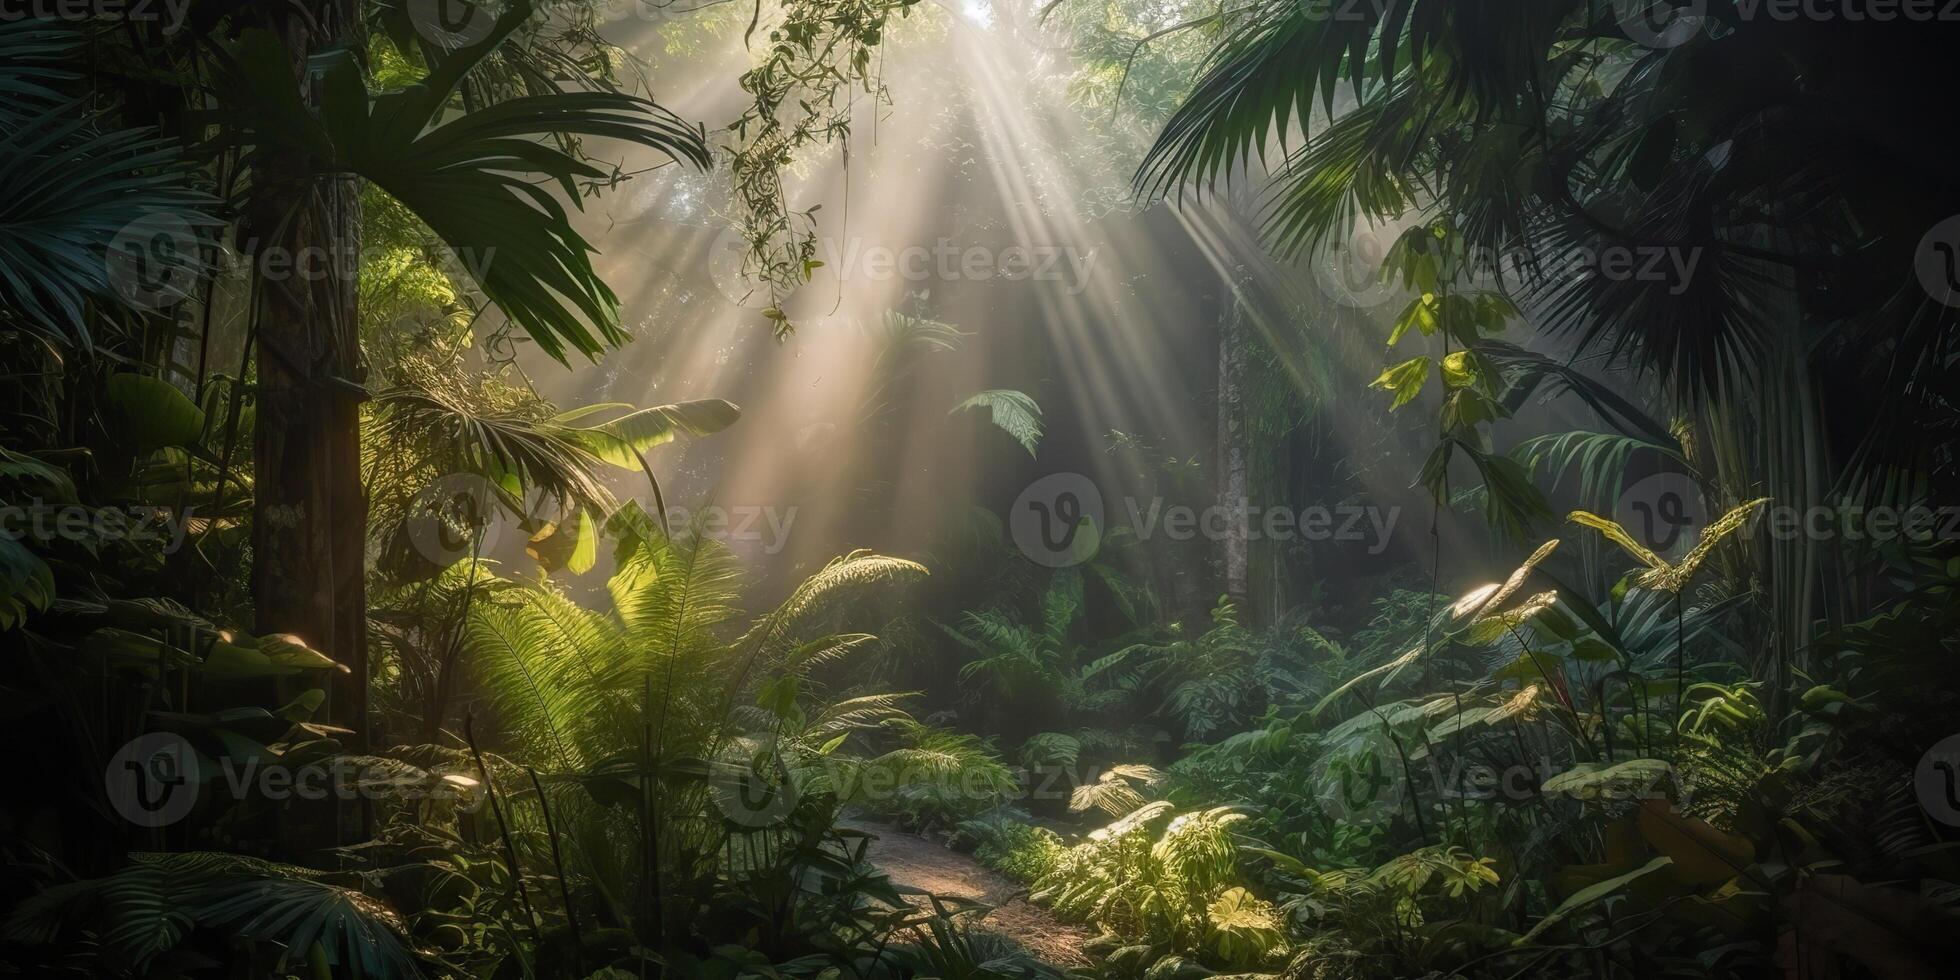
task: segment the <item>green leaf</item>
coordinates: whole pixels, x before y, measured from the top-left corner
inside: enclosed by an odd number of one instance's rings
[[[1387,346],[1395,347],[1412,328],[1425,336],[1431,335],[1436,331],[1438,324],[1436,317],[1435,296],[1431,293],[1424,293],[1410,301],[1398,317],[1387,341]]]
[[[1601,662],[1618,660],[1618,652],[1610,645],[1596,637],[1586,636],[1572,642],[1571,650],[1568,656],[1572,659],[1590,662]]]
[[[324,690],[316,688],[303,692],[275,713],[279,717],[294,723],[305,722],[325,704],[326,695]]]
[[[1394,659],[1356,675],[1337,687],[1317,702],[1310,713],[1316,717],[1331,704],[1363,682],[1382,675],[1395,672],[1419,659],[1424,653],[1424,646],[1415,646]]]
[[[212,645],[202,664],[201,675],[207,679],[217,681],[247,680],[298,674],[298,668],[275,665],[265,653],[241,644],[220,640]]]
[[[598,410],[615,406],[594,406],[565,413],[552,421],[567,439],[608,463],[627,469],[640,469],[642,452],[671,441],[683,433],[698,437],[722,431],[738,421],[741,415],[739,407],[723,399],[704,399],[642,409],[596,425],[573,427],[567,425]]]
[[[597,523],[589,510],[581,510],[578,514],[575,544],[566,561],[566,568],[574,574],[583,574],[591,570],[596,562],[600,535]]]
[[[1447,355],[1442,362],[1441,369],[1445,385],[1451,389],[1464,388],[1483,383],[1485,379],[1484,365],[1472,351],[1460,350]]]
[[[55,601],[56,585],[52,571],[39,557],[9,536],[0,536],[0,632],[25,622],[29,609],[44,611]]]
[[[122,443],[143,451],[186,445],[195,441],[203,431],[206,415],[193,401],[174,385],[160,379],[132,373],[120,373],[110,377],[106,385],[104,401],[112,436]]]
[[[1672,858],[1661,856],[1653,859],[1638,869],[1591,885],[1573,894],[1516,940],[1515,945],[1523,945],[1531,942],[1546,931],[1571,915],[1606,898],[1632,882],[1672,864]]]
[[[1021,391],[1009,389],[994,389],[977,393],[954,407],[948,414],[956,414],[962,411],[984,408],[988,410],[993,424],[1021,445],[1031,456],[1035,455],[1039,441],[1043,433],[1042,411],[1033,398]]]
[[[1557,599],[1557,592],[1547,591],[1531,596],[1514,608],[1481,617],[1474,621],[1465,633],[1469,643],[1481,645],[1490,643],[1522,626],[1541,613],[1551,608]]]
[[[142,307],[163,306],[190,293],[209,272],[203,245],[222,222],[204,213],[216,202],[195,190],[197,162],[174,140],[159,138],[151,128],[122,128],[123,113],[115,101],[84,98],[91,86],[77,80],[99,55],[95,24],[35,16],[0,17],[0,189],[0,308],[8,311],[7,330],[31,332],[60,345],[92,350],[94,330],[124,320],[112,308],[129,302]],[[161,287],[157,296],[133,295],[126,287]]]
[[[278,667],[301,670],[337,670],[348,672],[348,668],[308,645],[300,638],[291,634],[271,634],[257,640],[257,649],[267,657],[270,663]]]
[[[1542,788],[1547,794],[1564,794],[1580,800],[1622,799],[1646,793],[1672,772],[1672,766],[1662,759],[1635,759],[1609,766],[1599,763],[1579,763],[1569,770],[1547,779]]]
[[[1421,391],[1427,379],[1432,360],[1426,356],[1418,356],[1385,369],[1382,374],[1368,386],[1392,392],[1391,409],[1398,409],[1413,400]]]

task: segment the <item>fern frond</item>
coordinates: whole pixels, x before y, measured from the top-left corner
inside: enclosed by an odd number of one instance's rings
[[[852,731],[877,728],[896,720],[912,718],[902,706],[902,701],[917,696],[915,692],[871,694],[848,699],[827,706],[813,719],[802,734],[803,740],[820,746],[839,735]]]
[[[512,607],[480,607],[473,610],[465,635],[473,670],[507,727],[529,751],[542,752],[554,767],[567,770],[581,767],[586,761],[575,734],[582,721],[602,715],[603,699],[624,689],[623,683],[594,685],[587,675],[589,663],[552,644],[550,622],[527,605]]]
[[[752,628],[737,642],[738,647],[751,651],[751,659],[758,654],[780,654],[783,647],[814,621],[832,611],[834,604],[853,591],[879,584],[911,581],[929,574],[925,568],[915,562],[859,550],[834,560],[823,569],[800,584],[787,599]]]
[[[664,539],[637,550],[608,583],[617,614],[643,667],[650,667],[670,658],[696,655],[721,643],[717,631],[737,616],[742,572],[739,562],[726,546],[693,528],[679,533],[675,539]]]

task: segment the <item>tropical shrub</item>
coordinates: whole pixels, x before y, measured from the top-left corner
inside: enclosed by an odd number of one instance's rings
[[[1230,828],[1244,817],[1228,806],[1176,815],[1170,804],[1160,801],[1142,806],[1126,816],[1091,833],[1086,840],[1063,853],[1051,871],[1034,882],[1032,900],[1049,905],[1063,921],[1090,922],[1125,944],[1161,947],[1161,951],[1195,955],[1208,950],[1234,966],[1256,965],[1278,951],[1278,921],[1269,907],[1245,890],[1239,864],[1240,847]]]
[[[963,822],[958,826],[962,836],[974,844],[974,858],[1018,882],[1032,883],[1053,872],[1068,849],[1054,831],[997,813]]]

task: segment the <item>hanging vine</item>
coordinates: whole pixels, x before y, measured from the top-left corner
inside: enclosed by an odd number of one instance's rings
[[[814,146],[837,145],[848,167],[853,111],[863,95],[874,105],[889,100],[873,58],[893,12],[905,18],[918,0],[784,0],[779,20],[769,27],[767,56],[739,79],[752,101],[729,129],[737,141],[728,151],[738,226],[745,247],[741,274],[768,292],[770,302],[764,312],[780,340],[795,329],[782,305],[788,294],[823,264],[817,257],[817,204],[801,210],[791,207],[783,185],[783,172],[801,151]],[[745,38],[752,46],[764,14],[758,0]]]

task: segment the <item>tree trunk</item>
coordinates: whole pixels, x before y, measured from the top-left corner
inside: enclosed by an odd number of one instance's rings
[[[257,291],[257,390],[252,579],[257,632],[294,634],[348,669],[332,675],[324,719],[353,731],[343,739],[350,751],[365,751],[368,676],[364,589],[365,501],[359,458],[359,402],[365,397],[355,292],[360,238],[358,189],[350,176],[318,173],[303,153],[269,152],[253,170],[254,187],[246,218]],[[329,44],[356,41],[361,29],[354,0],[314,0],[262,8],[266,26],[280,34],[292,56],[293,78],[314,105],[318,95],[302,76],[307,55]],[[359,831],[343,813],[332,838],[343,842]]]
[[[1244,302],[1237,282],[1226,281],[1220,316],[1217,413],[1217,442],[1218,504],[1226,514],[1221,545],[1223,575],[1226,593],[1236,602],[1243,604],[1248,596],[1249,544],[1249,462],[1246,441]]]

